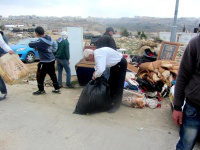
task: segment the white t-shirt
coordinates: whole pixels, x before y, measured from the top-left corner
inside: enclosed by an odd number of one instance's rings
[[[114,66],[120,62],[123,56],[122,55],[122,54],[111,48],[107,47],[103,47],[103,48],[96,49],[94,52],[95,66],[95,76],[96,78],[101,76],[105,70],[107,68],[105,67],[110,67]]]
[[[0,33],[0,47],[6,52],[10,51],[11,49],[4,41],[2,35]]]

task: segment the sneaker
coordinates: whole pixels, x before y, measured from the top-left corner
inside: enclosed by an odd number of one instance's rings
[[[41,91],[39,90],[35,92],[33,92],[33,95],[39,95],[46,94],[45,90]]]
[[[0,99],[0,101],[6,99],[7,94],[1,94]]]
[[[57,90],[53,90],[52,92],[58,94],[60,94],[61,93],[59,89],[55,89]]]

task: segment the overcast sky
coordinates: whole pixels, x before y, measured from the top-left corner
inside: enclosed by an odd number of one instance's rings
[[[86,17],[90,16],[95,17],[111,17],[115,18],[124,17],[145,16],[156,17],[168,17],[172,18],[174,15],[175,6],[176,0],[0,0],[0,15],[6,17],[10,15],[26,15],[49,16],[56,16],[60,17],[65,16],[77,16]],[[179,0],[179,10],[178,17],[196,17],[200,18],[200,0]]]

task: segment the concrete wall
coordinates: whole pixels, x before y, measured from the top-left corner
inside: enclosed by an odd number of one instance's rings
[[[190,40],[194,37],[198,35],[197,33],[177,33],[177,37],[176,41],[179,43],[183,43],[186,44],[184,43],[189,43]],[[159,36],[162,40],[166,41],[170,41],[170,37],[171,33],[169,32],[159,32]]]

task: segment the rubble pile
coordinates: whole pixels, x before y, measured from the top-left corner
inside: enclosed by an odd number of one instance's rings
[[[116,38],[115,40],[118,48],[119,47],[123,49],[127,49],[127,54],[138,55],[142,55],[142,54],[144,50],[144,49],[149,48],[153,51],[154,51],[154,48],[157,48],[159,44],[159,43],[153,41],[155,40],[151,39],[146,39],[148,40],[142,39],[142,40],[134,38],[123,37],[119,38]]]
[[[117,47],[124,49],[127,49],[127,53],[130,54],[138,54],[138,50],[140,49],[141,45],[140,40],[135,38],[121,37],[123,38],[116,38],[115,40]]]

